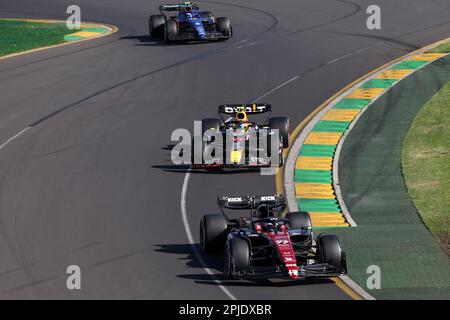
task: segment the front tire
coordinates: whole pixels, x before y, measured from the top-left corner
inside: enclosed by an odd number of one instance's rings
[[[164,39],[165,43],[168,43],[172,42],[171,37],[177,35],[178,33],[178,27],[176,22],[172,19],[168,19],[165,24]]]
[[[162,15],[151,15],[149,19],[149,35],[154,38],[157,38],[163,36],[165,23],[164,18]]]
[[[218,17],[216,23],[216,27],[217,31],[221,33],[225,36],[230,37],[232,36],[232,27],[230,21],[230,19],[226,17]]]
[[[285,148],[289,147],[289,119],[285,117],[274,117],[269,119],[269,127],[272,129],[278,129],[279,131],[279,135],[281,136],[283,144],[283,148]]]
[[[203,253],[216,253],[222,251],[224,247],[226,239],[227,233],[228,223],[226,219],[223,215],[217,214],[210,214],[205,216],[201,219],[200,226],[200,243]]]
[[[243,270],[250,268],[250,247],[248,241],[242,238],[231,238],[228,242],[225,251],[224,260],[224,269],[226,275],[229,279],[236,280],[240,280],[244,278]]]
[[[336,269],[338,273],[346,273],[347,268],[346,263],[346,258],[345,254],[342,250],[339,239],[336,235],[319,235],[316,241],[317,243],[317,255],[318,253],[320,263],[328,263]]]

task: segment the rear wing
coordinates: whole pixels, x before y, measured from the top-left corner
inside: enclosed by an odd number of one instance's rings
[[[183,2],[185,3],[177,4],[167,4],[159,6],[159,10],[162,11],[178,11],[183,8],[188,7],[190,7],[194,9],[198,9],[198,6],[195,4],[191,2]]]
[[[277,208],[279,207],[284,209],[285,205],[285,198],[281,195],[268,195],[264,196],[231,196],[233,197],[224,196],[218,197],[218,205],[222,208],[232,209],[236,210],[253,209],[257,207],[262,204],[266,204],[273,208]]]
[[[253,103],[255,104],[228,104],[222,105],[218,107],[218,112],[221,113],[231,115],[235,115],[239,112],[245,112],[248,114],[259,114],[263,113],[270,112],[272,111],[271,106],[270,104],[262,103],[258,103],[260,104]]]

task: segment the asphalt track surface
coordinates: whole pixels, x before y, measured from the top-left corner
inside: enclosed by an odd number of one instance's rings
[[[206,272],[189,243],[181,213],[181,191],[185,185],[185,211],[194,241],[198,240],[198,223],[202,214],[216,212],[216,197],[220,194],[275,193],[274,176],[261,176],[257,172],[191,173],[186,184],[186,170],[173,167],[170,161],[170,133],[177,128],[192,128],[194,120],[214,116],[218,104],[251,101],[269,92],[262,101],[274,104],[274,115],[289,116],[293,125],[298,123],[325,99],[356,78],[392,59],[431,42],[450,36],[450,1],[376,1],[382,8],[382,30],[372,32],[366,28],[366,8],[372,1],[323,0],[255,1],[200,1],[203,7],[232,19],[236,36],[228,42],[168,46],[147,37],[147,15],[156,11],[159,1],[78,0],[84,20],[108,23],[118,26],[121,31],[108,37],[0,61],[0,145],[26,128],[31,128],[0,149],[0,298],[50,298],[229,299],[223,288],[238,299],[345,299],[350,298],[331,281],[295,283],[280,281],[268,283],[234,282],[223,280],[220,270],[220,258],[202,256],[204,262],[216,276],[216,281]],[[66,8],[72,1],[48,0],[0,1],[0,12],[3,17],[51,18],[64,19]],[[82,269],[82,291],[66,290],[66,267],[77,263]],[[283,86],[278,86],[295,77],[299,77]]]

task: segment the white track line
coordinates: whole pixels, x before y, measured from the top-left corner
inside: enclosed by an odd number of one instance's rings
[[[0,146],[0,150],[1,150],[5,147],[11,142],[19,137],[32,128],[30,125],[29,127],[27,127],[18,133],[7,140],[2,144]]]
[[[234,44],[237,46],[250,40],[251,39],[245,39],[240,41],[239,41]]]
[[[239,49],[255,45],[263,43],[267,41],[268,40],[259,40],[261,41],[257,41],[249,43],[247,43],[236,47]]]
[[[181,208],[182,218],[185,230],[189,243],[190,243],[196,257],[199,261],[205,271],[210,275],[214,282],[218,284],[219,288],[232,300],[238,300],[225,286],[221,285],[221,281],[217,279],[213,271],[209,268],[207,266],[200,253],[192,235],[187,215],[186,204],[186,195],[189,183],[191,173],[189,169],[184,178],[181,195]]]
[[[255,103],[258,101],[280,89],[290,83],[298,79],[299,77],[300,76],[296,76],[282,83],[265,93],[259,97],[253,100],[251,103]]]

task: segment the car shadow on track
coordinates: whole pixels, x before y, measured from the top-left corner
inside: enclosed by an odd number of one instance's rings
[[[188,244],[162,244],[154,246],[159,247],[154,251],[170,254],[177,254],[183,256],[178,259],[181,260],[185,260],[188,267],[193,268],[207,268],[213,272],[213,276],[205,272],[199,273],[182,274],[176,275],[181,278],[193,280],[195,283],[207,285],[220,285],[234,287],[286,287],[302,285],[303,286],[307,285],[326,284],[332,283],[332,280],[328,279],[314,279],[294,281],[290,280],[274,279],[240,280],[228,280],[223,273],[223,264],[221,255],[213,255],[201,254],[202,263],[194,253],[192,245]],[[195,249],[197,252],[201,252],[200,246],[195,243]]]
[[[160,169],[166,172],[179,173],[187,173],[189,172],[195,174],[210,174],[225,175],[231,174],[254,173],[259,173],[261,169],[259,168],[219,168],[199,169],[195,169],[190,166],[192,165],[176,165],[172,163],[171,164],[159,165],[152,165],[152,168]],[[176,144],[167,144],[160,148],[166,151],[172,151]],[[170,154],[167,156],[170,157]],[[179,155],[182,156],[182,154]]]
[[[163,39],[161,38],[152,37],[149,35],[134,35],[130,36],[126,36],[120,37],[120,40],[136,40],[136,42],[133,46],[171,46],[182,45],[186,46],[193,45],[197,45],[211,43],[211,41],[186,41],[170,42],[169,44],[165,43]]]
[[[160,169],[166,172],[179,173],[187,173],[189,172],[195,174],[216,174],[223,175],[245,173],[257,173],[261,170],[258,168],[239,168],[235,169],[229,168],[222,168],[200,169],[194,169],[189,165],[152,165],[152,168]]]
[[[149,35],[135,35],[131,36],[126,36],[120,37],[120,40],[135,40],[134,46],[166,46],[166,43],[160,38],[156,38],[152,37]]]

